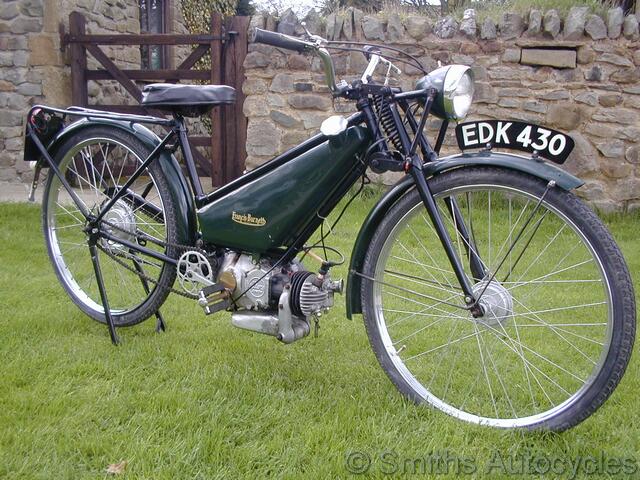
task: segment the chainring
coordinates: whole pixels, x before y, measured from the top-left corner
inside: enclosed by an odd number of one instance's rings
[[[182,254],[177,263],[177,274],[180,285],[186,292],[192,295],[197,295],[200,290],[207,286],[213,285],[213,270],[206,256],[202,253],[196,250],[189,250]]]

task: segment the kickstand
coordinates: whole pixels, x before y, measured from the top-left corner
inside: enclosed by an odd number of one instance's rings
[[[158,310],[155,314],[157,320],[155,330],[156,333],[166,332],[166,325],[164,321],[160,311]]]
[[[150,291],[149,287],[148,282],[144,276],[144,271],[140,262],[134,259],[133,261],[136,271],[140,274],[139,277],[141,281],[143,288],[148,295]],[[155,330],[156,333],[165,332],[166,330],[166,324],[159,309],[155,312],[155,316],[157,320]]]
[[[89,247],[91,257],[102,302],[106,321],[111,339],[113,345],[119,345],[120,341],[115,329],[115,327],[109,306],[101,270],[98,257],[98,250],[95,244],[90,244]]]

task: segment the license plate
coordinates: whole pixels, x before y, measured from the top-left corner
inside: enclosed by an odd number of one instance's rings
[[[485,120],[487,121],[468,122],[457,125],[455,131],[458,145],[461,150],[480,148],[485,148],[489,143],[492,147],[513,149],[532,153],[537,152],[541,157],[559,164],[563,164],[575,146],[572,138],[561,132],[533,124],[515,121],[495,120]]]

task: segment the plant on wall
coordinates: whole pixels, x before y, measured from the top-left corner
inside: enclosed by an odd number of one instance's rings
[[[181,0],[180,4],[186,28],[192,33],[208,33],[211,29],[211,15],[216,12],[228,17],[236,12],[237,0]],[[205,54],[196,64],[194,68],[200,70],[209,70],[211,67],[211,57]],[[211,129],[211,118],[207,115],[201,116],[201,124],[210,135]],[[196,83],[209,83],[206,81],[196,81]]]
[[[383,0],[320,0],[315,2],[315,6],[322,12],[330,12],[349,7],[354,7],[369,12],[376,12],[382,9],[383,5]]]
[[[224,16],[233,15],[235,12],[237,0],[181,0],[181,9],[187,29],[192,33],[202,33],[210,31],[210,24],[211,14],[215,12],[223,14]]]
[[[236,7],[236,11],[235,14],[241,16],[250,16],[254,14],[256,10],[251,0],[238,0]]]

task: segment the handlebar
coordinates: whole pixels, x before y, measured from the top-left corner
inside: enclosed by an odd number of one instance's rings
[[[312,41],[307,41],[287,35],[258,28],[254,28],[250,33],[249,37],[251,42],[264,44],[301,53],[313,53],[318,55],[322,61],[327,85],[334,96],[338,96],[345,91],[348,86],[343,80],[340,85],[336,85],[334,64],[327,49],[322,47],[328,42],[326,40],[316,35],[312,35],[307,31],[308,38]],[[389,72],[393,69],[398,73],[402,73],[396,66],[380,55],[380,50],[374,46],[369,47],[365,47],[364,52],[369,62],[361,80],[364,84],[368,83],[377,65],[381,62],[388,66],[387,77],[385,81],[385,86],[388,82]]]
[[[302,53],[306,51],[312,51],[316,49],[316,45],[314,43],[308,42],[283,34],[256,28],[250,33],[250,41],[257,43],[262,43],[276,47],[295,51],[299,53]]]
[[[256,28],[250,34],[250,39],[252,42],[265,44],[280,48],[291,50],[301,53],[308,52],[317,54],[322,61],[325,74],[326,82],[332,94],[336,95],[340,94],[342,90],[336,85],[334,65],[328,50],[322,47],[322,38],[313,36],[317,42],[309,42],[283,34]]]

